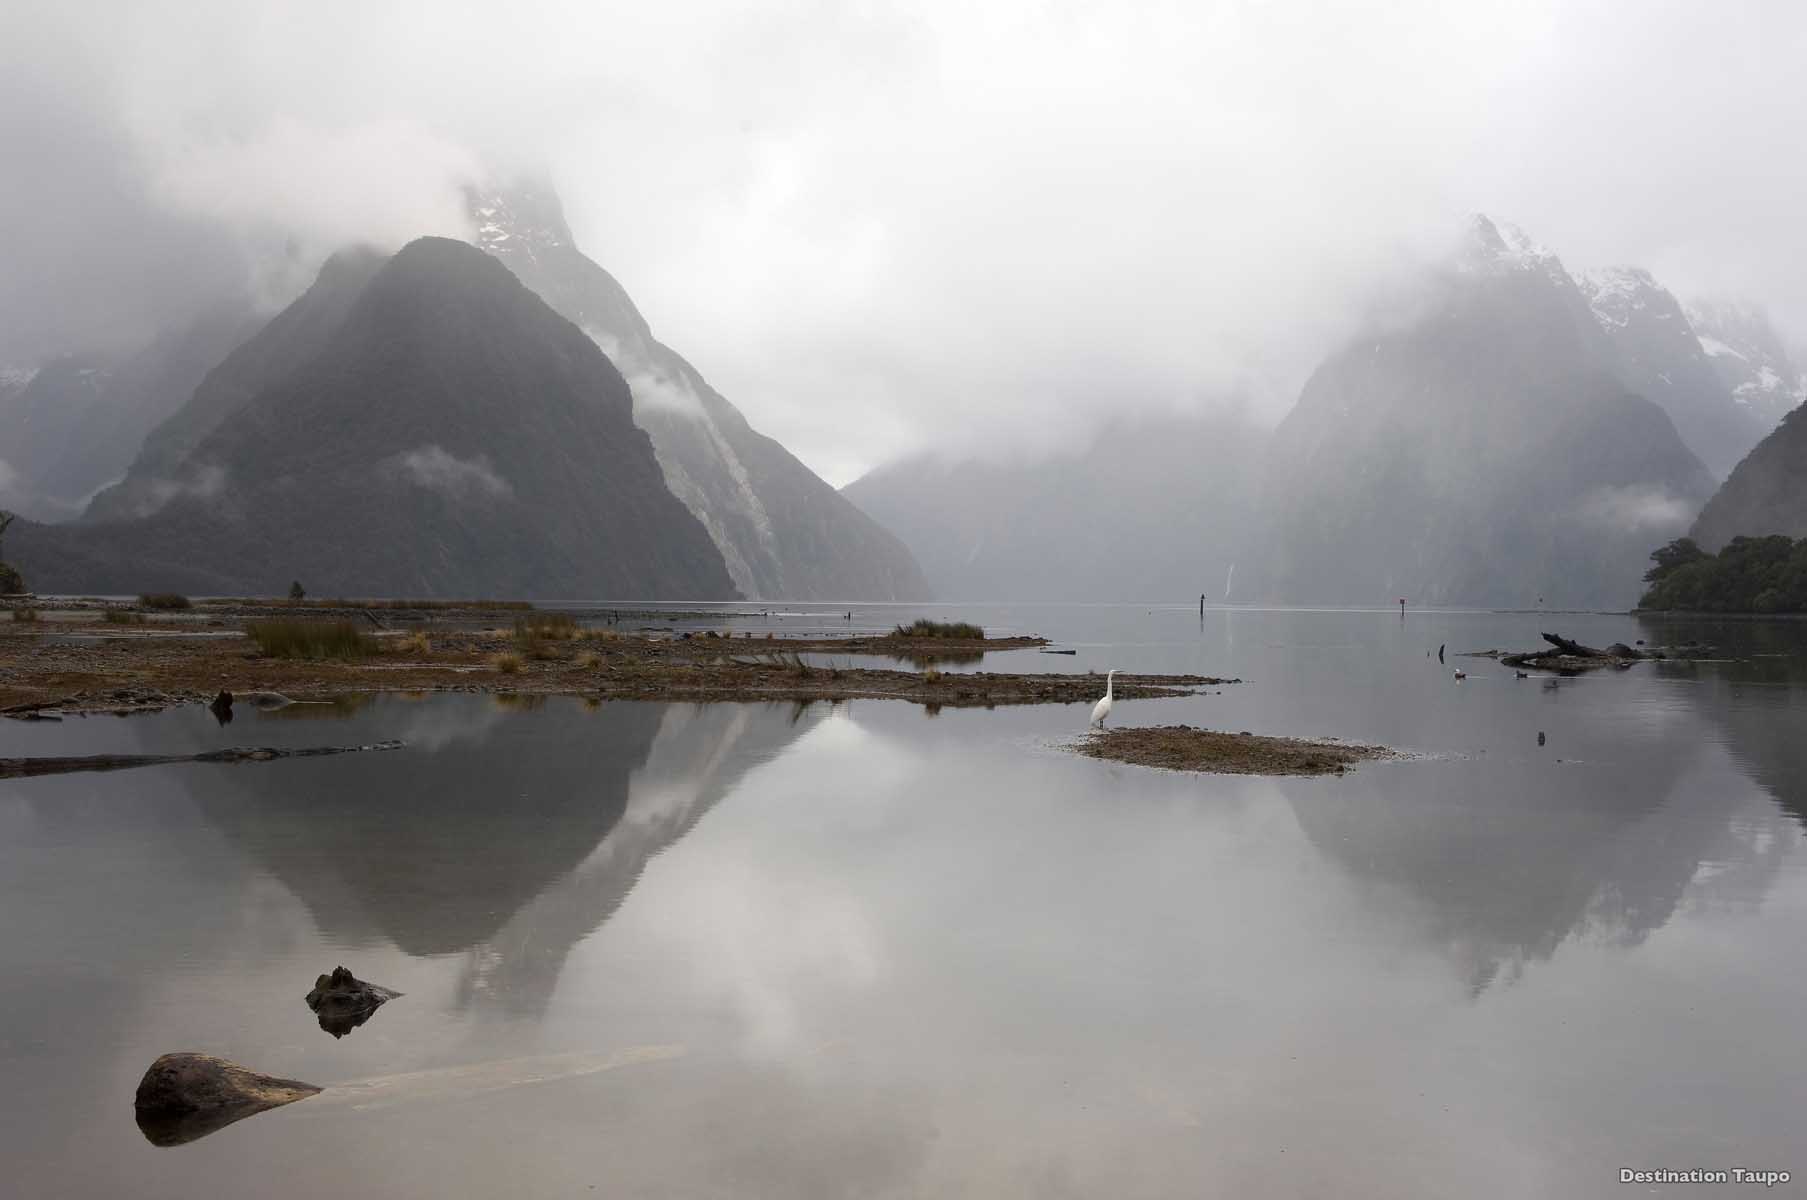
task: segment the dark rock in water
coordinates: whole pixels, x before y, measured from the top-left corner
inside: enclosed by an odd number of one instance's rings
[[[146,1071],[135,1094],[135,1115],[142,1133],[153,1145],[172,1146],[194,1141],[248,1116],[318,1094],[323,1089],[312,1084],[258,1074],[220,1057],[190,1052],[162,1054]]]
[[[1539,731],[1537,738],[1537,743],[1540,747],[1546,744],[1546,735],[1543,731]]]
[[[342,1037],[366,1022],[383,1003],[403,993],[359,980],[345,967],[339,966],[329,975],[320,975],[314,988],[306,997],[307,1005],[316,1013],[321,1028],[336,1037]]]
[[[234,701],[233,695],[230,691],[222,689],[209,704],[209,709],[220,726],[228,725],[233,719],[233,713],[232,708]]]

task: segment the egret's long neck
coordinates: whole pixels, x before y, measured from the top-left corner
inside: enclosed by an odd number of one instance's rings
[[[1113,695],[1114,685],[1114,670],[1107,673],[1107,699]]]

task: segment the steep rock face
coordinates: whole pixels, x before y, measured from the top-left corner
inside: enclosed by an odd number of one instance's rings
[[[750,597],[808,600],[926,599],[929,585],[905,546],[777,443],[753,430],[739,411],[710,387],[687,361],[657,340],[619,282],[577,249],[556,196],[546,183],[534,183],[473,190],[468,194],[477,245],[506,264],[532,290],[596,341],[627,379],[634,397],[634,419],[650,436],[668,487],[706,527],[739,590]]]
[[[960,600],[1150,600],[1194,597],[1202,591],[1219,600],[1246,538],[1265,434],[1233,416],[1116,424],[1101,432],[1085,450],[1030,464],[950,462],[923,455],[887,465],[848,485],[844,494],[901,536],[924,568],[937,595]]]
[[[1737,467],[1700,513],[1689,534],[1704,548],[1715,553],[1734,537],[1783,534],[1796,539],[1807,537],[1807,419],[1802,416],[1807,409],[1796,407]]]
[[[726,598],[735,594],[722,562],[701,526],[666,490],[647,436],[632,424],[628,387],[591,340],[546,306],[494,260],[459,242],[423,237],[378,269],[313,356],[261,348],[273,359],[302,360],[234,407],[182,457],[175,478],[196,480],[147,517],[59,528],[27,527],[17,536],[18,557],[39,590],[136,590],[155,587],[273,593],[298,577],[318,594],[500,594],[552,598]],[[291,328],[313,328],[291,309]]]
[[[1655,403],[1669,415],[1681,437],[1717,478],[1722,479],[1774,425],[1780,415],[1738,400],[1677,300],[1641,268],[1618,267],[1579,275],[1576,281],[1614,352],[1619,379],[1633,392]]]
[[[1288,602],[1458,604],[1622,605],[1635,600],[1646,553],[1683,527],[1713,484],[1659,406],[1630,392],[1618,377],[1618,358],[1586,301],[1557,258],[1515,229],[1476,217],[1459,261],[1437,281],[1433,303],[1406,328],[1381,331],[1352,343],[1320,366],[1275,434],[1265,506],[1270,547],[1262,590]]]
[[[1688,305],[1687,315],[1710,362],[1735,403],[1753,414],[1766,434],[1807,398],[1807,375],[1798,368],[1763,311],[1726,302],[1699,302]]]
[[[95,496],[83,516],[93,521],[119,520],[150,515],[178,496],[207,491],[210,477],[196,475],[189,457],[204,438],[264,389],[318,356],[338,330],[366,286],[388,259],[375,249],[360,247],[339,252],[327,260],[311,288],[261,328],[247,331],[218,365],[191,384],[182,402],[149,431],[123,479]]]
[[[256,328],[256,321],[238,305],[223,305],[182,327],[167,332],[132,354],[105,356],[69,354],[21,376],[25,385],[11,389],[0,383],[0,460],[0,503],[40,520],[63,520],[78,516],[98,490],[122,478],[149,429],[183,405],[205,374]]]

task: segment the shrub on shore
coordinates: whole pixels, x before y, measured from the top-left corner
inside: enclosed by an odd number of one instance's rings
[[[524,660],[520,654],[512,652],[507,652],[496,655],[491,661],[494,669],[500,673],[512,675],[520,673],[524,666]]]
[[[969,622],[936,622],[923,617],[907,626],[899,625],[894,628],[892,636],[902,638],[970,639],[981,640],[986,636],[983,628]]]
[[[248,623],[245,632],[264,656],[279,658],[317,660],[333,658],[362,658],[377,654],[379,647],[376,639],[363,632],[360,626],[350,621],[267,620]]]
[[[189,597],[175,593],[149,593],[140,595],[139,602],[142,607],[155,610],[188,610],[193,607]]]
[[[1639,603],[1641,608],[1653,610],[1760,613],[1807,612],[1807,538],[1796,542],[1785,535],[1733,538],[1717,555],[1706,552],[1690,539],[1678,539],[1652,553],[1653,565],[1644,578],[1651,585]]]
[[[22,607],[13,610],[12,618],[15,622],[28,623],[36,623],[41,619],[37,609],[28,607]]]

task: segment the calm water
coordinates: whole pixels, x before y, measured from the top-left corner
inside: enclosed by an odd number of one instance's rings
[[[1176,723],[1380,741],[1424,756],[1314,781],[1182,776],[1084,760],[1055,748],[1084,725],[1086,706],[941,712],[904,705],[509,705],[463,696],[245,714],[222,731],[203,710],[30,725],[0,721],[0,755],[407,740],[405,752],[241,766],[181,766],[0,784],[0,1152],[11,1196],[764,1196],[1620,1196],[1620,1167],[1807,1169],[1807,963],[1807,623],[1641,624],[1630,618],[1220,610],[966,607],[994,629],[1045,632],[1076,656],[994,655],[986,669],[1200,671],[1248,681],[1188,700],[1118,702],[1118,724]],[[369,1107],[317,1099],[252,1118],[188,1146],[158,1150],[139,1136],[129,1102],[145,1065],[182,1048],[326,1085],[428,1071]],[[1534,645],[1540,626],[1590,641],[1702,638],[1736,651],[1736,663],[1654,666],[1549,684],[1455,652]],[[406,993],[341,1041],[321,1032],[301,997],[336,964]],[[665,1056],[584,1075],[572,1066],[639,1046]],[[866,608],[837,627],[881,628],[904,612]],[[801,633],[836,623],[803,615],[758,625]]]

